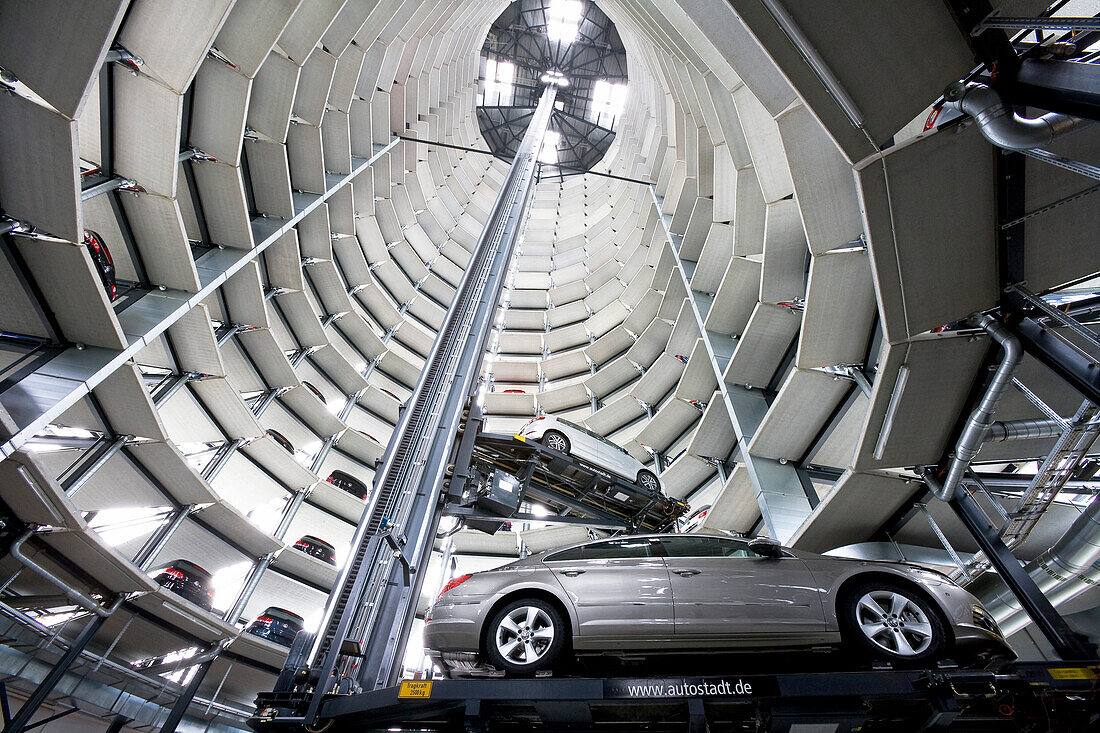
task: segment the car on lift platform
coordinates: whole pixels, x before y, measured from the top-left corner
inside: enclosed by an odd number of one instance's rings
[[[749,540],[702,534],[663,534],[601,540],[543,552],[493,570],[455,577],[446,585],[428,613],[424,633],[425,647],[445,673],[463,674],[490,667],[518,677],[556,667],[573,653],[634,656],[661,653],[764,651],[835,646],[862,656],[902,665],[928,664],[952,654],[999,657],[1015,657],[990,615],[975,597],[939,573],[907,564],[850,560],[789,549],[766,537]]]
[[[563,454],[577,457],[614,474],[633,482],[649,493],[655,495],[661,493],[661,486],[658,477],[621,447],[596,433],[574,423],[551,416],[540,416],[526,423],[516,435],[526,440],[537,441],[546,447]]]

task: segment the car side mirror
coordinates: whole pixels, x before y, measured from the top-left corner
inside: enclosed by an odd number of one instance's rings
[[[748,548],[754,552],[762,556],[772,558],[777,558],[782,556],[781,547],[780,543],[775,539],[768,537],[756,537],[748,542]]]

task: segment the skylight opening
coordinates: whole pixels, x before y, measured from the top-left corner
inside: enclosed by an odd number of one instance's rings
[[[554,165],[558,164],[558,147],[561,137],[560,133],[551,130],[546,132],[544,137],[542,146],[538,158],[538,162]]]
[[[622,113],[625,107],[627,92],[627,85],[610,83],[604,80],[597,80],[594,85],[590,104],[589,115],[590,120],[596,121],[603,117],[610,117],[612,121]]]
[[[579,33],[579,26],[582,14],[582,3],[578,0],[552,0],[545,11],[547,20],[546,30],[549,40],[569,44],[577,40]]]
[[[484,92],[482,104],[489,106],[508,106],[513,105],[515,70],[514,64],[504,61],[497,61],[491,58],[486,60]]]
[[[172,510],[168,507],[127,507],[99,510],[89,523],[90,527],[98,532],[103,541],[110,546],[116,547],[130,541],[150,534],[163,523]]]

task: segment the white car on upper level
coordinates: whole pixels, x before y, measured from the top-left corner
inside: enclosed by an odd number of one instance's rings
[[[624,449],[600,435],[572,422],[550,416],[540,416],[526,423],[516,435],[526,440],[537,441],[544,446],[563,454],[574,456],[634,483],[651,494],[661,494],[661,485],[655,473],[645,467]]]

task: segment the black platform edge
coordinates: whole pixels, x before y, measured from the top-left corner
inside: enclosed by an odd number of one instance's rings
[[[327,698],[319,719],[309,729],[369,731],[532,730],[604,731],[625,729],[654,731],[789,730],[794,724],[837,724],[836,731],[981,730],[1017,730],[1038,724],[1037,730],[1089,730],[1100,722],[1100,664],[1063,662],[1055,663],[1013,663],[994,670],[885,670],[661,678],[603,678],[471,679],[412,681],[377,691]],[[301,729],[303,721],[293,713],[293,695],[261,694],[257,699],[259,713],[248,725],[259,733]]]

